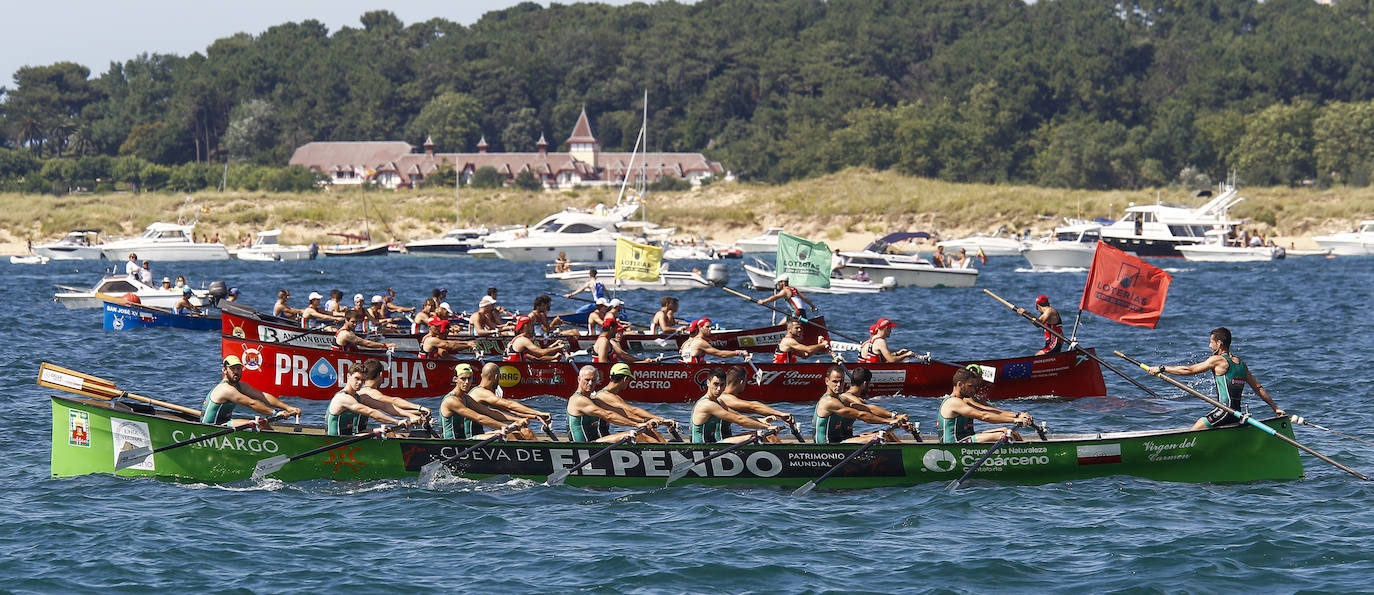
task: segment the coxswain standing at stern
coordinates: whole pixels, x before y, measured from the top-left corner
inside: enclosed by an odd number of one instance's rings
[[[776,300],[785,299],[793,310],[792,315],[799,318],[806,312],[802,304],[808,305],[811,311],[819,310],[812,301],[797,289],[790,286],[790,279],[788,275],[784,274],[776,276],[775,283],[776,293],[768,298],[756,300],[757,305],[765,305]]]
[[[1210,331],[1209,346],[1214,355],[1203,361],[1189,366],[1158,366],[1148,371],[1153,374],[1193,375],[1211,371],[1217,392],[1217,400],[1237,411],[1242,411],[1242,392],[1247,384],[1268,404],[1277,416],[1285,416],[1285,411],[1279,408],[1266,390],[1238,357],[1230,353],[1232,335],[1228,328],[1220,327]],[[1226,424],[1241,423],[1237,417],[1222,409],[1216,408],[1195,422],[1191,429],[1199,430]]]
[[[1050,330],[1045,330],[1045,346],[1034,354],[1041,355],[1059,353],[1063,350],[1064,346],[1059,336],[1063,334],[1062,321],[1058,310],[1050,306],[1050,300],[1046,295],[1041,295],[1036,298],[1035,306],[1039,314],[1036,319]],[[1023,315],[1029,315],[1026,309],[1017,307],[1017,312]]]

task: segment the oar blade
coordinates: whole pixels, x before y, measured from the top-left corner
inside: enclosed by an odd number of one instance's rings
[[[803,496],[812,491],[816,486],[816,481],[810,481],[792,492],[791,497],[798,497]]]
[[[114,468],[117,471],[125,469],[141,463],[149,456],[153,454],[152,448],[146,446],[142,446],[120,452],[116,460]]]
[[[678,462],[671,470],[665,483],[665,487],[686,475],[693,466],[697,464],[695,461],[689,461]]]
[[[960,485],[961,479],[957,479],[952,481],[945,487],[945,491],[952,492],[958,489]]]
[[[567,469],[559,469],[547,477],[545,484],[551,486],[562,485],[569,473]]]
[[[280,470],[290,459],[285,455],[278,455],[276,456],[260,460],[256,465],[252,473],[252,477],[255,481],[259,481],[265,477]]]
[[[422,466],[419,473],[418,485],[427,488],[433,488],[439,472],[444,469],[444,461],[440,460],[436,460]]]

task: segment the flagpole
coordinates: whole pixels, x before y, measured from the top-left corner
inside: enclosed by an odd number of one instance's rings
[[[1083,311],[1081,307],[1077,311],[1077,313],[1074,324],[1070,339],[1071,339],[1071,343],[1076,343],[1076,333],[1079,327],[1081,320],[1081,318]]]

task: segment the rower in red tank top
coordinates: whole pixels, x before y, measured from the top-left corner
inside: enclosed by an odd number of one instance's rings
[[[858,362],[863,363],[885,363],[900,362],[916,356],[908,349],[902,349],[896,352],[891,352],[887,344],[887,339],[891,334],[891,329],[898,326],[887,318],[881,318],[869,328],[870,337],[860,345]]]
[[[787,324],[787,333],[779,342],[774,354],[773,363],[796,363],[799,358],[808,358],[818,353],[829,351],[829,343],[827,338],[822,337],[818,343],[814,345],[803,344],[799,340],[802,335],[802,322],[795,318],[790,318]]]
[[[710,344],[711,328],[711,320],[703,317],[692,322],[688,327],[688,332],[691,336],[681,345],[681,362],[695,364],[706,363],[704,356],[709,355],[722,358],[736,356],[743,357],[747,355],[747,351],[729,351],[716,348]]]

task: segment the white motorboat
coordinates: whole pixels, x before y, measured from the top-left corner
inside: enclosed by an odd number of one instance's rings
[[[310,245],[283,245],[279,243],[279,238],[282,232],[279,228],[259,232],[257,236],[249,247],[230,250],[230,254],[236,259],[250,261],[296,261],[313,259],[317,255],[318,249]]]
[[[663,247],[662,259],[667,260],[711,260],[721,258],[718,254],[717,249],[711,246],[699,244],[669,244]]]
[[[98,239],[99,230],[80,229],[71,231],[65,236],[56,242],[34,246],[31,251],[37,255],[52,260],[100,260],[104,255]]]
[[[877,240],[861,251],[838,251],[834,270],[851,279],[862,272],[871,279],[883,280],[890,277],[897,287],[913,286],[925,288],[946,287],[973,287],[980,271],[972,268],[952,268],[936,267],[930,262],[915,255],[887,253],[888,244],[881,240]]]
[[[445,257],[468,256],[471,249],[484,247],[484,237],[490,233],[490,229],[483,228],[457,228],[449,230],[439,237],[409,242],[405,244],[405,252],[413,256],[430,257]]]
[[[158,222],[149,225],[143,234],[135,238],[106,243],[102,245],[102,252],[105,258],[114,261],[125,261],[131,253],[137,254],[139,259],[157,262],[188,261],[228,260],[230,256],[227,248],[221,243],[195,242],[193,236],[194,224],[184,225]]]
[[[832,276],[829,288],[802,286],[796,286],[806,293],[825,294],[866,294],[875,293],[895,288],[896,284],[895,280],[886,279],[882,282],[852,280]],[[772,290],[775,286],[775,271],[764,263],[756,260],[756,264],[747,264],[743,266],[750,280],[750,284],[754,289]]]
[[[696,271],[672,271],[665,262],[660,271],[660,278],[656,281],[640,281],[615,278],[613,268],[597,268],[598,278],[610,291],[641,290],[676,291],[724,286],[728,280],[728,272],[723,264],[710,264],[705,277]],[[559,282],[569,289],[574,290],[582,287],[589,278],[588,268],[558,273],[547,273],[545,277]]]
[[[1227,229],[1218,229],[1206,232],[1204,243],[1177,246],[1177,250],[1189,261],[1210,262],[1265,262],[1285,258],[1286,254],[1283,248],[1272,246],[1236,246],[1227,244],[1226,239]]]
[[[1101,229],[1102,240],[1106,243],[1127,252],[1132,252],[1142,257],[1178,257],[1184,255],[1176,248],[1180,246],[1203,243],[1206,239],[1207,232],[1219,227],[1228,228],[1243,222],[1230,219],[1227,214],[1229,208],[1244,200],[1233,185],[1222,184],[1218,195],[1201,206],[1195,208],[1169,203],[1128,207],[1124,216],[1119,220]]]
[[[567,210],[547,217],[531,227],[488,235],[484,247],[492,250],[499,259],[514,261],[554,261],[562,251],[567,259],[581,261],[603,261],[614,257],[619,224],[626,221],[639,207],[638,202],[627,202],[602,213]]]
[[[1314,237],[1314,241],[1322,248],[1329,248],[1333,254],[1340,256],[1361,256],[1374,255],[1374,220],[1366,220],[1361,222],[1359,228],[1354,231]]]
[[[738,240],[736,244],[743,253],[776,253],[779,234],[782,233],[784,228],[780,227],[767,227],[761,235],[749,238],[743,238]]]
[[[26,255],[14,255],[10,256],[10,260],[11,264],[46,264],[51,260],[47,257],[34,254],[28,254]]]
[[[1286,258],[1294,258],[1314,256],[1329,257],[1333,257],[1333,251],[1331,248],[1313,249],[1296,249],[1290,248],[1285,250]]]
[[[1053,235],[1030,243],[1023,247],[1021,254],[1030,264],[1035,271],[1090,269],[1100,238],[1101,223],[1072,219],[1065,219],[1065,225],[1055,229]]]
[[[947,254],[963,248],[968,256],[974,256],[981,250],[984,255],[991,257],[1014,256],[1019,255],[1023,242],[1012,234],[1008,233],[1004,225],[995,234],[976,234],[963,238],[938,242],[936,247],[944,247]]]
[[[134,277],[123,275],[104,276],[92,289],[58,285],[58,288],[64,290],[55,294],[53,299],[69,309],[101,308],[102,303],[98,295],[121,297],[131,293],[137,296],[142,305],[168,309],[172,308],[180,301],[183,292],[180,288],[164,289],[143,284]],[[209,304],[209,293],[204,290],[193,290],[192,304],[203,307]]]

